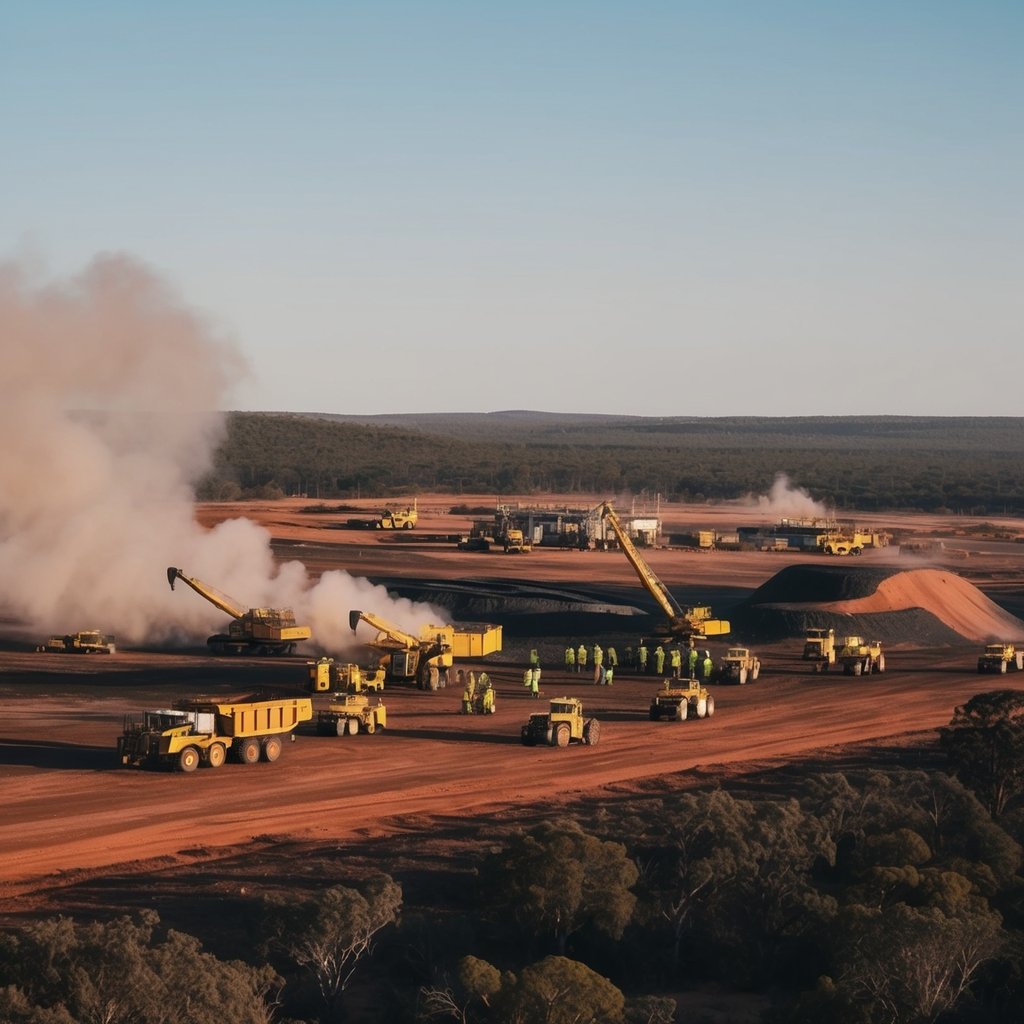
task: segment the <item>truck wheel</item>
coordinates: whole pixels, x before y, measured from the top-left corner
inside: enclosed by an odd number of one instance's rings
[[[527,727],[522,727],[521,732],[521,741],[523,745],[530,746],[535,746],[535,740],[532,734]]]
[[[1003,659],[1000,663],[999,673],[1006,674],[1007,668],[1007,662]]]
[[[760,662],[756,662],[752,670],[750,675],[751,681],[755,681],[759,678],[760,666]]]
[[[695,703],[694,708],[697,718],[702,719],[706,716],[707,702],[706,698],[699,698]]]
[[[885,659],[884,654],[881,654],[878,659],[877,664],[877,673],[884,673],[885,669]]]
[[[746,667],[740,667],[738,675],[738,682],[740,686],[746,684],[748,676],[748,671]]]
[[[260,757],[260,747],[259,742],[256,738],[250,737],[242,740],[238,748],[238,759],[243,764],[252,765],[257,763]]]
[[[855,676],[859,676],[862,674],[863,666],[862,662],[858,661],[847,667],[850,669],[850,674]]]
[[[583,737],[586,744],[593,746],[598,744],[600,737],[600,722],[595,719],[590,719],[585,724]]]
[[[371,735],[375,733],[376,729],[376,723],[371,719],[366,722],[364,727],[367,734]]]
[[[282,752],[282,746],[281,739],[277,736],[270,736],[264,741],[262,749],[262,757],[265,762],[272,763],[278,760]]]
[[[706,710],[706,717],[712,717],[714,713],[715,707],[714,699],[712,695],[709,695],[707,699]]]
[[[675,717],[677,721],[685,721],[688,716],[688,702],[684,700],[677,705],[675,713]]]
[[[1017,652],[1015,655],[1015,664],[1018,671],[1024,670],[1024,652]]]
[[[353,717],[345,720],[345,726],[348,735],[353,736],[357,735],[359,730],[359,720]]]
[[[658,710],[656,706],[651,706],[649,709],[649,719],[652,721],[657,721],[660,717]]]
[[[342,717],[339,717],[334,720],[334,727],[332,731],[339,737],[342,737],[346,735],[348,730],[347,728],[348,720]]]
[[[557,747],[563,748],[568,746],[570,741],[570,728],[568,724],[563,722],[558,725],[555,731],[554,740]]]
[[[224,745],[219,743],[215,743],[208,749],[208,758],[207,762],[210,768],[217,768],[223,765],[226,759],[226,749]]]
[[[178,756],[177,765],[179,770],[186,773],[194,772],[198,768],[201,759],[198,749],[194,746],[190,745],[181,750]]]

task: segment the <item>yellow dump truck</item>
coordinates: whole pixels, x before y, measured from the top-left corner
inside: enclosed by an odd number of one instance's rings
[[[386,707],[378,697],[376,704],[371,704],[366,696],[354,694],[347,694],[332,702],[328,707],[317,712],[316,723],[316,732],[321,735],[355,735],[361,731],[370,734],[386,729],[387,723]]]
[[[118,743],[118,755],[122,765],[176,769],[189,774],[201,766],[219,768],[229,757],[242,764],[254,764],[259,761],[274,762],[281,756],[284,740],[294,738],[294,731],[300,723],[312,720],[312,698],[261,699],[258,694],[225,698],[201,696],[177,701],[171,709],[150,710],[142,713],[141,719],[127,718]]]
[[[401,529],[410,530],[415,528],[418,520],[418,511],[415,499],[412,505],[400,510],[385,508],[376,519],[375,526],[379,529]]]
[[[802,659],[812,662],[812,671],[816,673],[823,671],[827,672],[830,666],[835,664],[837,652],[836,647],[836,641],[834,629],[812,627],[807,629]]]
[[[569,697],[561,697],[550,700],[548,710],[530,715],[528,722],[521,727],[521,743],[526,746],[545,745],[563,748],[574,742],[592,746],[600,741],[600,723],[597,719],[584,717],[581,699]]]
[[[1010,667],[1020,670],[1024,669],[1024,649],[1017,648],[1014,644],[1002,642],[988,643],[978,659],[977,666],[978,673],[994,673],[1005,674]]]
[[[885,672],[885,659],[880,641],[867,641],[862,636],[853,635],[845,637],[837,657],[843,668],[844,674],[857,676]]]

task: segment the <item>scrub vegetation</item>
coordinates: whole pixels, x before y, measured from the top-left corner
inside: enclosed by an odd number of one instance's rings
[[[1024,418],[816,417],[645,418],[520,412],[514,413],[350,417],[268,413],[231,413],[212,468],[197,490],[201,501],[305,495],[320,499],[403,493],[658,493],[671,502],[721,501],[766,493],[779,472],[818,501],[838,508],[910,510],[985,515],[1024,513],[1024,478],[1019,471],[1024,452]]]
[[[162,907],[88,922],[61,917],[22,922],[0,933],[0,1020],[22,1024],[196,1022],[334,1021],[416,1022],[665,1024],[691,1018],[686,1000],[705,989],[744,1000],[744,1020],[833,1024],[1016,1021],[1024,996],[1020,951],[1024,940],[1022,849],[1024,802],[1019,767],[1024,741],[1019,693],[1005,690],[980,695],[958,709],[938,742],[879,763],[818,772],[797,764],[701,790],[661,790],[584,804],[531,809],[512,823],[478,822],[454,855],[432,856],[430,838],[412,831],[373,843],[361,855],[366,872],[343,850],[332,847],[299,859],[287,874],[269,872],[256,856],[225,872],[157,876],[149,896]],[[1013,784],[996,794],[993,789],[994,747]]]

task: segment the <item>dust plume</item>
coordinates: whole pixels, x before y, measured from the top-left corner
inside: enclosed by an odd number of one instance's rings
[[[353,643],[346,619],[350,608],[363,607],[405,626],[447,621],[435,608],[391,600],[384,589],[342,572],[328,572],[314,583],[301,563],[275,564],[267,531],[247,519],[234,519],[208,531],[195,523],[193,485],[209,467],[224,426],[223,410],[232,382],[247,370],[239,351],[196,311],[188,308],[151,270],[128,256],[97,256],[78,276],[50,282],[24,262],[0,262],[0,432],[0,614],[28,639],[96,628],[127,644],[194,642],[227,627],[226,615],[185,587],[171,593],[164,570],[171,564],[218,589],[243,606],[290,606],[313,630],[317,649],[336,652]]]
[[[763,511],[777,518],[822,519],[827,520],[834,519],[834,514],[824,503],[814,500],[806,490],[792,485],[787,475],[780,471],[775,477],[774,481],[767,495],[754,496],[750,495],[741,503],[745,506]]]

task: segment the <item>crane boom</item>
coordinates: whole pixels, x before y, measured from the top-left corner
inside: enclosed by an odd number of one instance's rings
[[[364,621],[372,627],[378,630],[378,635],[374,641],[372,646],[394,650],[411,650],[420,646],[420,639],[401,630],[396,626],[371,612],[359,610],[351,610],[349,614],[349,624],[354,633],[360,621]]]
[[[218,593],[200,581],[185,574],[180,568],[168,567],[167,572],[168,581],[172,590],[174,589],[175,580],[179,578],[201,596],[236,620],[242,618],[245,614],[245,610],[237,607],[225,596]]]
[[[610,503],[604,502],[596,508],[600,518],[611,526],[620,546],[644,587],[651,595],[665,616],[667,632],[673,640],[705,639],[710,635],[724,635],[730,631],[730,622],[711,618],[711,608],[704,606],[682,608],[644,559],[629,536]]]

